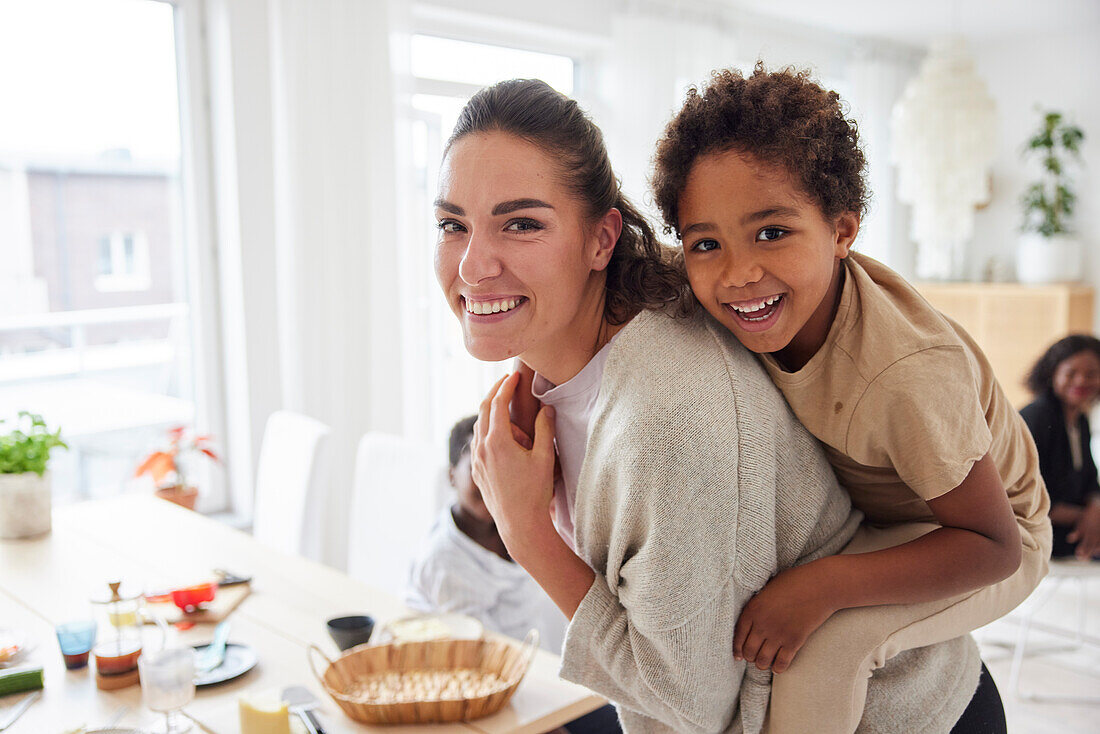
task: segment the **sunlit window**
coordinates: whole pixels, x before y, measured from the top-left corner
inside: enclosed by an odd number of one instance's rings
[[[536,78],[541,79],[565,94],[571,94],[573,90],[574,61],[570,57],[426,35],[414,35],[411,44],[412,51],[411,68],[413,76],[419,79],[431,79],[483,87],[507,78]]]
[[[162,439],[166,427],[191,423],[196,413],[186,246],[181,233],[180,128],[173,5],[149,0],[37,0],[0,3],[0,240],[0,417],[24,410],[42,414],[51,427],[60,427],[72,450],[56,453],[51,465],[55,497],[62,500],[113,494],[123,490],[141,454]]]

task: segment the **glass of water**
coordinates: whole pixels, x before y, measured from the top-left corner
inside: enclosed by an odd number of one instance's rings
[[[194,652],[189,646],[142,653],[138,661],[144,705],[153,711],[165,713],[164,728],[153,728],[159,734],[178,734],[191,728],[190,722],[180,714],[180,710],[194,698]]]

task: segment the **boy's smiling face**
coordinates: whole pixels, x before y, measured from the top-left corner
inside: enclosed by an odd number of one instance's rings
[[[823,344],[832,321],[839,288],[839,267],[858,231],[859,217],[854,212],[843,213],[833,221],[826,219],[817,204],[801,190],[782,166],[771,165],[734,151],[704,155],[694,163],[679,201],[679,228],[690,285],[701,304],[751,351],[774,354],[788,369],[800,369]]]

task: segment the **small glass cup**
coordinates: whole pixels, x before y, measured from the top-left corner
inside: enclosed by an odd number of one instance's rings
[[[143,653],[138,662],[144,704],[153,711],[165,713],[164,728],[154,727],[155,734],[176,734],[190,730],[191,723],[179,714],[180,710],[194,698],[195,686],[194,652],[189,646]]]
[[[81,620],[66,623],[56,626],[55,630],[59,645],[67,669],[74,670],[87,666],[90,652],[95,644],[97,632],[97,623],[93,620]]]

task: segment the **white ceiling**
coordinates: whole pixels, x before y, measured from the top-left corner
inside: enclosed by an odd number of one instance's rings
[[[722,0],[732,6],[752,13],[797,23],[804,26],[819,27],[860,36],[872,36],[923,47],[936,37],[958,33],[976,42],[1031,34],[1076,30],[1089,26],[1097,27],[1100,44],[1100,0]]]

